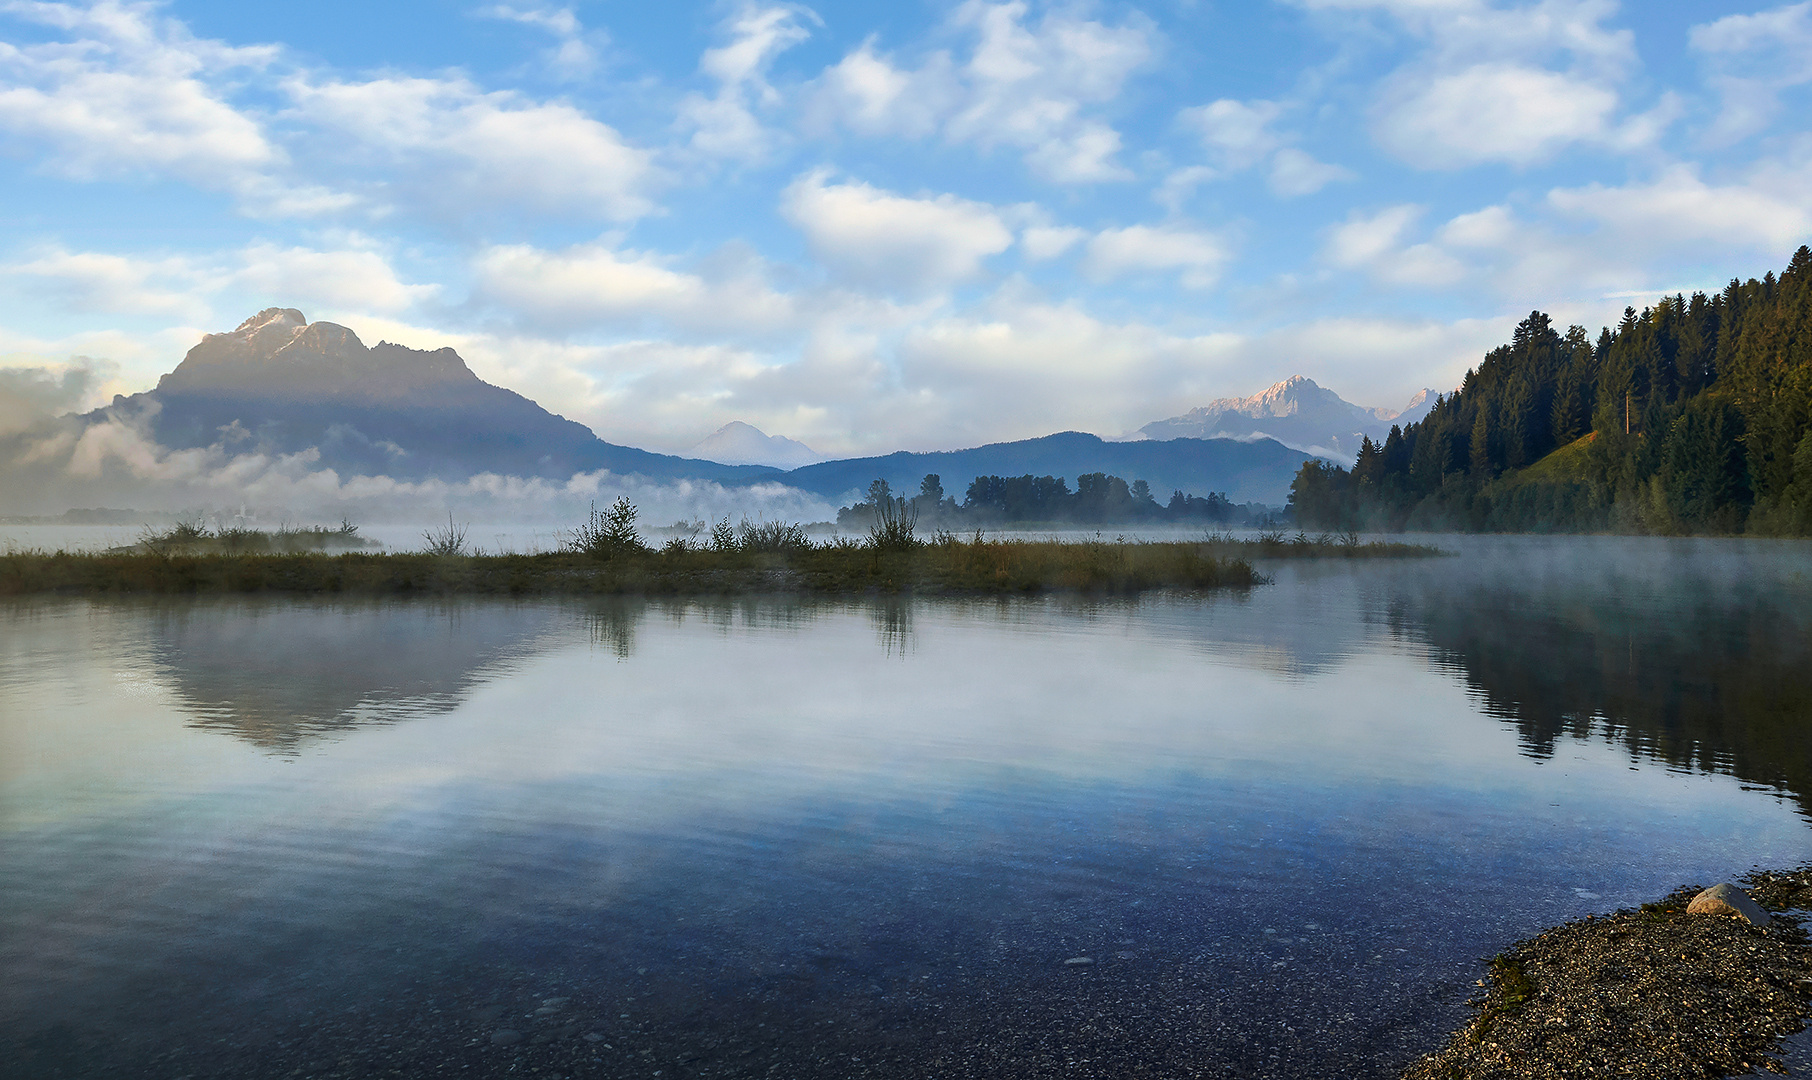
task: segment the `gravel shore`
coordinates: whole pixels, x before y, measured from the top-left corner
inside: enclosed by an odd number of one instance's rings
[[[1762,928],[1730,915],[1687,915],[1686,906],[1702,887],[1683,888],[1658,902],[1565,924],[1515,945],[1488,961],[1476,1018],[1453,1035],[1446,1048],[1417,1062],[1403,1074],[1404,1080],[1641,1077],[1651,1080],[1722,1077],[1758,1070],[1785,1073],[1777,1054],[1781,1039],[1803,1028],[1812,1009],[1812,950],[1799,912],[1812,906],[1812,866],[1788,872],[1758,872],[1739,882],[1774,919]]]

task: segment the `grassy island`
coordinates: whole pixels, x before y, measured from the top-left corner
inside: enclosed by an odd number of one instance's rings
[[[380,553],[358,550],[305,549],[242,530],[213,533],[190,525],[151,535],[127,548],[91,553],[16,552],[0,555],[0,595],[52,594],[329,593],[372,595],[609,595],[853,594],[1004,595],[1050,592],[1126,595],[1152,590],[1202,590],[1251,587],[1268,581],[1252,564],[1254,558],[1336,558],[1411,557],[1436,553],[1415,545],[1360,542],[1356,536],[1261,535],[1252,539],[1210,534],[1193,541],[1151,542],[1100,539],[1078,542],[938,533],[926,540],[915,535],[911,519],[887,516],[863,539],[844,537],[814,544],[796,524],[720,524],[708,538],[675,538],[657,550],[646,545],[634,527],[635,508],[621,501],[577,527],[562,551],[536,554],[487,554],[466,548],[463,531],[451,524],[428,535],[422,552]],[[335,532],[348,548],[357,546],[356,530],[350,524]]]

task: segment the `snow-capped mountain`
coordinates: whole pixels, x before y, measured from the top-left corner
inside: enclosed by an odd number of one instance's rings
[[[1356,455],[1364,437],[1382,442],[1393,424],[1407,424],[1421,419],[1434,406],[1436,391],[1422,389],[1403,410],[1361,407],[1301,375],[1293,376],[1251,397],[1218,399],[1185,414],[1145,425],[1138,433],[1147,439],[1165,440],[1183,437],[1273,438],[1291,448],[1346,460]]]
[[[771,436],[740,420],[725,425],[688,451],[688,456],[727,465],[762,465],[790,469],[825,460],[825,456],[802,443],[782,436]]]

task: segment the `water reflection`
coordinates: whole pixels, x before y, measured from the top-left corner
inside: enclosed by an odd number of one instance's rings
[[[1481,695],[1484,713],[1514,723],[1524,753],[1539,759],[1554,758],[1564,740],[1601,740],[1625,747],[1632,759],[1727,774],[1790,792],[1812,813],[1812,593],[1804,570],[1812,563],[1801,546],[1769,544],[1741,547],[1627,542],[1602,545],[1595,560],[1569,549],[1565,566],[1529,551],[1511,567],[1479,572],[1476,559],[1395,590],[1371,614],[1401,640],[1424,643]],[[1682,566],[1682,548],[1700,550],[1696,559]]]
[[[1390,566],[1284,567],[1276,588],[1185,603],[1072,600],[948,603],[936,607],[1005,626],[1074,625],[1077,632],[1148,632],[1153,627],[1222,661],[1302,680],[1334,670],[1383,639],[1422,650],[1481,696],[1483,713],[1513,723],[1525,754],[1551,759],[1564,739],[1613,741],[1637,759],[1732,775],[1789,792],[1812,810],[1812,584],[1804,549],[1763,546],[1738,559],[1727,545],[1712,558],[1682,542],[1572,542],[1562,563],[1547,546],[1471,540],[1461,557]],[[863,613],[884,656],[906,660],[914,651],[916,602],[894,598],[832,603],[795,598],[742,598],[734,600],[606,600],[584,605],[478,602],[433,604],[222,601],[113,606],[112,613],[140,627],[154,664],[194,726],[231,734],[268,750],[293,754],[310,741],[356,728],[442,714],[458,706],[472,688],[535,656],[587,639],[594,650],[628,663],[649,617],[674,627],[697,621],[720,631],[802,632],[819,619],[854,610]]]
[[[229,600],[116,607],[113,614],[140,623],[156,667],[195,727],[225,732],[272,751],[293,753],[306,742],[357,727],[393,723],[454,709],[483,673],[502,671],[512,661],[543,648],[566,628],[558,610],[529,605],[325,603]]]
[[[44,604],[0,618],[0,1076],[175,1075],[631,1075],[832,1078],[1197,1075],[1386,1078],[1460,1019],[1479,958],[1546,924],[1804,852],[1808,829],[1792,810],[1723,776],[1778,777],[1804,793],[1807,614],[1804,556],[1679,566],[1677,545],[1511,543],[1436,562],[1280,566],[1275,587],[1210,599],[937,603],[782,600],[427,604],[270,603]]]

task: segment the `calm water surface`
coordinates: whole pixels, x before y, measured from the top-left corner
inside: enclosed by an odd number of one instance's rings
[[[234,600],[21,602],[0,610],[0,1071],[15,1076],[1107,1077],[1388,1077],[1462,1021],[1481,958],[1551,923],[1812,856],[1812,549],[1796,543],[1504,539],[1445,541],[1464,557],[1381,564],[1278,565],[1275,584],[1240,595],[1111,603],[367,603]]]

